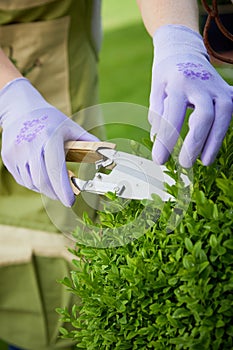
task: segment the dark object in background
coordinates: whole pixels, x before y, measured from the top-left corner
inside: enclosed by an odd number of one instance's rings
[[[232,51],[233,49],[233,42],[229,39],[223,35],[217,26],[214,20],[212,20],[211,23],[208,33],[208,36],[209,42],[212,48],[217,52],[223,52]],[[231,33],[233,33],[233,4],[232,7],[232,12],[230,13],[219,14],[219,16],[223,24],[227,30]],[[204,26],[206,22],[207,18],[207,14],[202,14],[200,17],[200,30],[202,34],[203,32]]]

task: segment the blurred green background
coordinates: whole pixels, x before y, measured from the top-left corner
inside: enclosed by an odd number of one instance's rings
[[[144,129],[148,130],[147,109],[149,102],[151,72],[152,60],[152,41],[143,24],[136,0],[126,0],[122,1],[108,0],[102,1],[102,16],[103,36],[102,47],[100,52],[99,69],[99,78],[100,104],[118,102],[124,103],[121,106],[117,104],[110,106],[104,113],[104,119],[106,123],[107,139],[114,139],[114,137],[131,138],[140,142],[142,138],[149,138],[149,133],[146,134]],[[135,125],[130,127],[125,124],[126,122]],[[139,124],[141,129],[134,127]],[[117,120],[118,124],[110,124],[116,122]]]
[[[150,87],[150,76],[152,60],[152,44],[151,39],[146,31],[141,19],[139,10],[135,0],[123,0],[125,1],[105,0],[102,6],[103,40],[100,56],[99,72],[100,74],[100,103],[117,101],[118,102],[129,102],[148,106],[149,93]]]

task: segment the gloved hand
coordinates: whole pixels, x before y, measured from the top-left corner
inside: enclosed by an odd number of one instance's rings
[[[189,118],[189,129],[182,146],[179,157],[180,164],[184,167],[191,167],[201,153],[201,159],[204,165],[210,165],[214,160],[220,147],[230,123],[233,110],[233,88],[225,82],[210,63],[202,38],[198,33],[184,26],[174,25],[166,25],[158,29],[155,34],[153,39],[154,47],[154,58],[152,72],[152,82],[150,98],[150,104],[149,121],[151,125],[151,134],[152,140],[156,133],[152,154],[153,158],[157,163],[162,164],[167,160],[176,143],[183,124],[187,108],[190,107],[194,109]]]
[[[64,142],[70,140],[96,141],[98,139],[90,134],[66,116],[61,112],[45,101],[38,91],[34,88],[28,80],[24,78],[17,78],[6,85],[0,92],[0,124],[3,130],[2,139],[2,159],[4,164],[19,184],[37,192],[40,192],[53,199],[59,200],[66,206],[71,206],[74,201],[74,195],[70,185],[66,167],[65,159]],[[48,141],[52,139],[52,143]]]

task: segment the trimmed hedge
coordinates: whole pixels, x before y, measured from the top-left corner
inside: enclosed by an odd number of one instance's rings
[[[71,312],[62,309],[58,310],[62,317],[74,330],[60,329],[64,337],[72,337],[77,343],[77,348],[90,349],[193,349],[224,350],[233,348],[233,235],[233,131],[231,127],[224,141],[218,157],[211,167],[204,167],[198,161],[194,168],[194,182],[192,199],[187,212],[182,221],[174,231],[167,233],[166,224],[172,209],[168,201],[163,208],[159,220],[147,229],[144,225],[141,237],[126,245],[120,247],[101,249],[80,246],[75,251],[74,270],[71,274],[71,278],[65,278],[63,282],[70,291],[81,298],[81,305],[74,305]],[[116,225],[116,217],[105,212],[100,215],[101,227],[109,227]],[[131,217],[141,208],[142,203],[132,200],[130,206],[124,209],[127,217],[127,209]]]

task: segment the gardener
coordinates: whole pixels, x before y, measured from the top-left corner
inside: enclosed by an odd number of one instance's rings
[[[0,82],[0,117],[2,129],[2,157],[0,185],[0,234],[1,246],[0,263],[1,269],[0,306],[0,338],[21,348],[30,349],[44,349],[69,348],[70,344],[59,339],[59,317],[54,311],[56,307],[67,306],[71,303],[69,294],[56,281],[69,273],[69,257],[64,239],[50,223],[42,204],[40,194],[59,200],[66,206],[71,206],[75,199],[70,187],[64,160],[64,140],[96,140],[96,137],[85,131],[88,120],[80,120],[81,127],[66,116],[97,102],[97,70],[96,65],[100,40],[100,4],[98,0],[18,0],[6,1],[0,0],[1,21]],[[190,128],[180,155],[180,163],[189,168],[200,154],[204,164],[208,165],[214,160],[231,120],[233,91],[211,66],[201,37],[198,33],[198,8],[195,0],[164,1],[138,0],[139,5],[146,28],[153,38],[154,52],[150,106],[151,137],[158,133],[153,149],[153,157],[156,162],[165,163],[178,138],[173,129],[180,132],[187,107],[195,107],[189,121]],[[55,145],[48,142],[55,135]],[[164,119],[169,122],[164,130]]]

